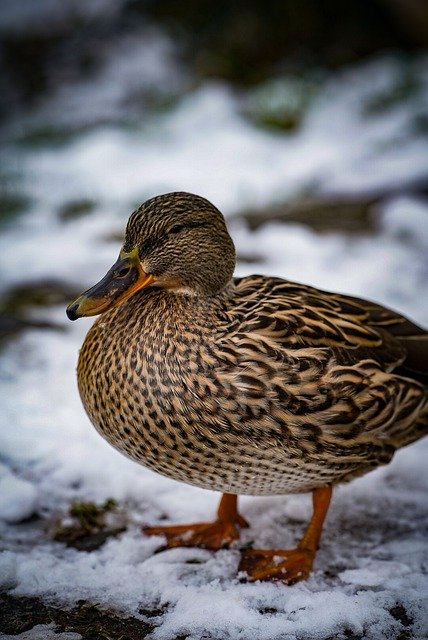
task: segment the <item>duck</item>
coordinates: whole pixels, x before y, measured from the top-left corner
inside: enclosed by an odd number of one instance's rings
[[[172,192],[149,199],[132,213],[126,225],[125,239],[118,258],[105,276],[66,308],[69,320],[99,315],[87,334],[78,357],[77,376],[81,401],[96,430],[121,453],[140,464],[169,478],[222,493],[215,521],[144,527],[145,535],[163,536],[165,547],[196,546],[214,550],[237,545],[241,530],[249,525],[238,509],[238,495],[267,496],[311,492],[313,512],[299,543],[292,549],[241,549],[238,569],[249,581],[264,580],[293,584],[311,574],[334,487],[390,462],[396,450],[423,437],[428,432],[428,333],[403,315],[371,301],[326,291],[277,277],[262,275],[234,277],[236,250],[222,213],[205,198],[185,192]]]

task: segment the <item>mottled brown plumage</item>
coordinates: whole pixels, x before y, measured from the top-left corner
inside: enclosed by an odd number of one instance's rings
[[[428,429],[428,345],[426,333],[401,315],[370,302],[327,292],[277,278],[258,276],[232,279],[236,254],[221,213],[205,199],[182,192],[152,198],[131,215],[121,256],[108,277],[108,307],[89,331],[79,355],[78,380],[83,404],[97,430],[116,448],[145,466],[174,479],[228,494],[266,495],[314,491],[357,477],[380,465],[389,462],[395,450],[421,437]],[[272,570],[266,551],[263,559],[248,558],[242,565],[254,579],[278,578],[288,582],[307,576],[316,549],[310,549],[311,557],[294,568],[291,550],[287,554],[279,575]],[[154,529],[149,533],[166,533],[170,546],[191,542],[215,548],[238,536],[231,531],[215,540],[192,528],[190,538],[178,530]],[[68,309],[71,318],[99,313],[100,288],[89,291]],[[230,501],[225,500],[217,522],[232,522],[232,529],[245,524]],[[133,257],[145,279],[142,288],[123,300],[127,282],[136,282],[128,258]],[[321,508],[316,507],[317,531],[303,549],[316,548],[328,502],[326,497]],[[87,308],[88,300],[95,300],[98,306]]]

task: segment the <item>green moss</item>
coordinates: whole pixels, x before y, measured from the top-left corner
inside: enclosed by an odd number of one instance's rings
[[[268,81],[248,92],[244,104],[243,113],[257,125],[284,132],[294,132],[299,128],[313,99],[317,92],[318,84],[315,80],[291,76],[285,76]]]
[[[90,501],[86,502],[77,502],[73,503],[70,509],[70,515],[77,519],[83,529],[90,531],[103,525],[105,514],[115,508],[116,508],[117,504],[113,498],[108,498],[103,504],[99,506]]]
[[[51,536],[57,541],[82,551],[91,551],[100,547],[111,537],[116,536],[126,529],[127,521],[126,513],[118,509],[115,499],[109,498],[101,505],[97,505],[93,502],[74,502],[71,506],[67,517],[58,519],[55,524]],[[112,514],[110,518],[105,517],[110,513]]]

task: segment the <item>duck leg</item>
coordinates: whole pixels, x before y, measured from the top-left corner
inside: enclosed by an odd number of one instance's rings
[[[231,542],[239,538],[239,532],[238,528],[248,527],[248,522],[237,512],[237,495],[224,493],[222,497],[218,508],[216,520],[214,522],[167,526],[146,527],[142,531],[147,535],[164,535],[167,539],[166,548],[181,547],[200,547],[215,550],[229,546]]]
[[[249,581],[264,580],[280,581],[289,584],[306,579],[310,574],[321,535],[323,525],[330,503],[332,492],[331,485],[313,490],[313,514],[304,534],[296,549],[287,550],[260,550],[256,549],[244,551],[238,570],[247,572]]]

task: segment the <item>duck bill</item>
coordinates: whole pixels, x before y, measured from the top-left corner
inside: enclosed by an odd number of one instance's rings
[[[101,281],[86,291],[67,307],[66,313],[70,320],[75,320],[81,317],[94,316],[107,311],[118,305],[139,290],[152,284],[154,277],[144,272],[139,261],[137,249],[129,253],[121,252],[118,259]]]

